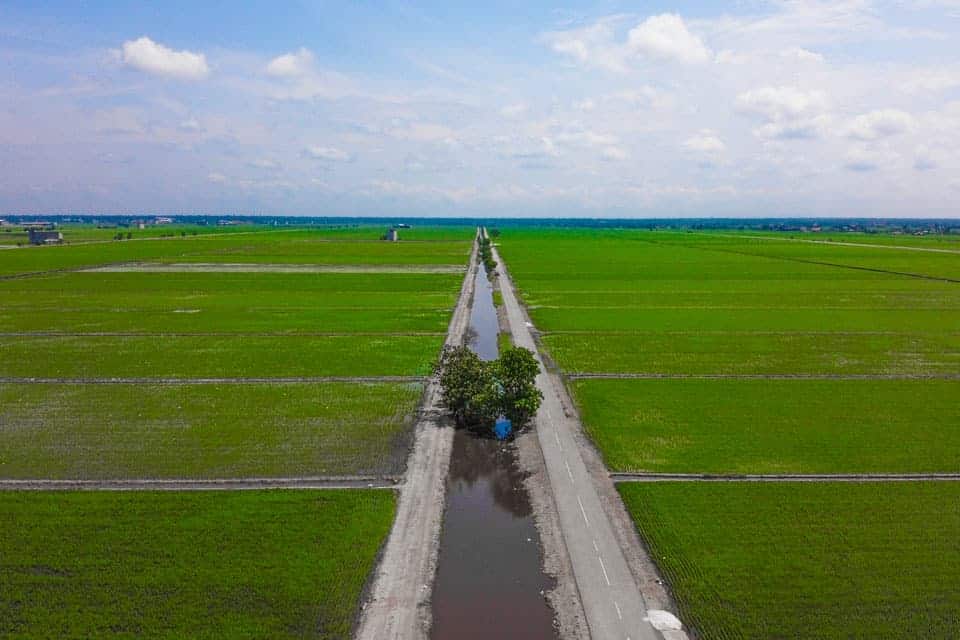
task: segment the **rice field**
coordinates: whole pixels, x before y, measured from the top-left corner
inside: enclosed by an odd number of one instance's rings
[[[0,554],[3,578],[0,582],[0,636],[14,638],[152,637],[157,638],[310,638],[326,640],[349,639],[364,584],[388,532],[395,507],[395,495],[387,490],[270,491],[222,492],[0,492]]]
[[[473,229],[459,228],[403,230],[401,242],[382,243],[380,225],[343,228],[175,227],[130,230],[131,240],[112,241],[116,228],[64,227],[65,246],[11,248],[0,253],[0,382],[0,480],[180,480],[397,476],[404,474],[423,386],[420,381],[398,382],[389,377],[419,378],[429,373],[444,339],[468,263]],[[323,490],[0,492],[0,637],[316,638],[349,639],[358,615],[362,591],[393,521],[396,493],[375,489]]]
[[[500,237],[500,251],[527,306],[549,364],[565,375],[589,436],[609,469],[622,472],[711,474],[960,473],[960,379],[960,259],[954,238],[851,237],[866,246],[801,241],[783,234],[573,229],[532,231],[509,228]],[[960,624],[960,506],[960,482],[865,483],[622,483],[618,487],[643,539],[677,601],[684,624],[702,639],[952,637]],[[948,249],[938,252],[905,250],[899,247]]]
[[[197,479],[217,478],[309,477],[362,474],[385,475],[403,472],[414,414],[422,389],[421,384],[373,384],[329,383],[322,384],[162,385],[149,384],[93,385],[0,384],[0,478],[108,479],[153,478]]]
[[[618,488],[643,537],[676,598],[685,623],[703,640],[765,640],[771,638],[842,639],[952,638],[960,626],[960,482],[923,483],[693,483],[621,484]]]
[[[409,230],[402,242],[380,242],[381,226],[344,228],[304,228],[234,227],[221,234],[184,227],[171,238],[94,242],[103,229],[79,228],[90,242],[9,250],[0,255],[0,272],[20,277],[0,279],[0,378],[6,378],[0,428],[0,451],[22,451],[22,456],[1,455],[0,477],[116,478],[131,477],[231,477],[401,473],[420,392],[419,385],[309,382],[310,378],[421,377],[431,372],[460,290],[473,230],[462,228]],[[304,264],[402,267],[389,273],[335,272],[102,272],[85,270],[93,266],[123,263],[224,263],[263,267]],[[442,265],[438,273],[403,273],[402,266]],[[245,384],[190,384],[197,379],[218,379]],[[37,378],[61,383],[30,383]]]

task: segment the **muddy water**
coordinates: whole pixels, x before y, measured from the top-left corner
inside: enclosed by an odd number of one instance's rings
[[[449,475],[446,484],[447,496],[432,603],[433,621],[431,636],[434,640],[509,639],[554,639],[553,616],[543,596],[554,584],[541,570],[541,548],[529,501],[511,444],[461,431],[455,434]],[[483,358],[488,360],[497,358],[497,321],[490,284],[481,265],[477,277],[471,324],[474,334],[469,345]]]

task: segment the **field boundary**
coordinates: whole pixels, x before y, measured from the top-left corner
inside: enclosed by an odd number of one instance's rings
[[[190,262],[171,263],[161,262],[127,262],[123,263],[80,267],[77,271],[84,273],[327,273],[370,274],[457,274],[465,273],[462,265],[450,264],[389,264],[377,265],[320,263],[312,264],[282,263],[212,263]]]
[[[773,241],[796,242],[832,246],[834,245],[856,247],[927,252],[960,255],[960,250],[925,247],[915,247],[893,244],[885,245],[881,244],[861,243],[846,241],[823,240],[757,235],[741,235],[725,234],[699,233],[693,232],[697,235],[708,236],[715,236],[738,239],[760,239]]]
[[[326,477],[176,479],[119,479],[103,480],[69,479],[0,479],[0,491],[75,491],[80,490],[97,491],[153,491],[157,490],[172,491],[300,489],[397,489],[402,479],[396,476],[354,476]]]
[[[679,242],[658,242],[647,240],[642,241],[654,244],[662,244],[668,246],[677,246],[693,250],[708,251],[759,258],[838,268],[849,269],[896,276],[943,282],[960,283],[960,279],[919,273],[905,272],[856,265],[844,264],[794,257],[768,255],[759,253],[714,247],[693,246]]]
[[[912,482],[935,481],[960,481],[960,473],[930,473],[898,474],[876,473],[852,474],[741,474],[731,475],[719,474],[677,473],[610,472],[610,478],[614,483],[659,482]]]
[[[314,337],[430,337],[437,337],[446,336],[445,332],[392,331],[388,332],[240,332],[169,332],[165,331],[149,332],[118,332],[104,331],[82,332],[50,331],[26,331],[18,332],[0,331],[0,337],[162,337],[261,337],[276,338],[289,337],[293,338]]]
[[[693,380],[706,379],[734,380],[738,379],[753,380],[960,380],[960,373],[950,374],[702,374],[658,373],[563,373],[564,378],[571,381],[597,379],[661,379],[674,380],[689,379]]]
[[[0,384],[77,384],[118,385],[133,384],[174,386],[224,384],[302,384],[325,383],[422,383],[429,379],[425,376],[386,376],[325,376],[303,377],[253,377],[241,378],[237,377],[175,378],[126,377],[102,378],[14,377],[0,377]]]

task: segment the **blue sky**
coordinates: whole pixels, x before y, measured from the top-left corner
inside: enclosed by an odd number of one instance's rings
[[[528,3],[296,2],[282,8],[268,2],[4,2],[0,10],[0,212],[223,213],[310,215],[647,216],[960,216],[960,0],[754,1],[731,3]]]

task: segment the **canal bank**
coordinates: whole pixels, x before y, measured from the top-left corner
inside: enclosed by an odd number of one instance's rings
[[[494,638],[544,640],[557,638],[553,611],[545,598],[555,585],[554,580],[544,573],[542,547],[525,481],[526,475],[518,463],[515,442],[460,430],[455,434],[446,484],[446,500],[433,595],[431,636],[434,640]],[[493,300],[493,288],[481,263],[475,274],[468,345],[485,361],[497,358],[499,324]]]

